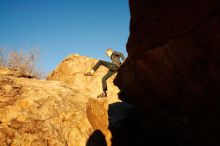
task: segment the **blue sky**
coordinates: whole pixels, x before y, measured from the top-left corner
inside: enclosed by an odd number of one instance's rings
[[[126,45],[129,33],[129,25],[130,15],[129,11],[128,0],[0,0],[0,48],[5,48],[6,50],[23,48],[25,50],[32,48],[39,48],[43,57],[42,62],[42,67],[45,72],[50,72],[67,56],[74,53],[99,59],[110,60],[105,55],[106,48],[110,47],[122,52],[127,56],[126,49]]]

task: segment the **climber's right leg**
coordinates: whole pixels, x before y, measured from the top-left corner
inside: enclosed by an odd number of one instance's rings
[[[114,64],[106,61],[101,60],[100,59],[92,69],[91,71],[83,75],[90,76],[94,75],[93,74],[101,65],[106,67],[107,68],[111,70],[116,71],[118,67]]]
[[[115,70],[115,67],[116,65],[112,63],[105,61],[101,60],[100,59],[92,69],[95,71],[102,65],[109,69],[114,70]]]

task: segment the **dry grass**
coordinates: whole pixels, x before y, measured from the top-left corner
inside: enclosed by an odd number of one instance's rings
[[[40,57],[40,53],[39,49],[32,49],[29,51],[24,52],[22,49],[18,50],[16,50],[6,51],[5,49],[1,48],[0,49],[0,67],[4,67],[17,70],[24,74],[28,74],[31,75],[36,78],[41,78],[43,77],[43,73],[38,64],[41,58]]]
[[[0,48],[0,67],[4,67],[6,65],[5,54],[4,49],[2,48]]]

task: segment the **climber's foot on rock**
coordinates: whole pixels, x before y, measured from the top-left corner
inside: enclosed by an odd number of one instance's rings
[[[83,75],[87,76],[92,76],[94,75],[90,72],[88,72]]]
[[[107,93],[104,92],[102,93],[101,94],[96,97],[98,98],[102,98],[107,97]]]

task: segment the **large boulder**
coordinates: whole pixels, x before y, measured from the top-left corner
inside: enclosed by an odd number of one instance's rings
[[[98,60],[77,54],[73,54],[68,56],[57,66],[55,70],[50,73],[47,78],[47,80],[55,80],[63,82],[67,84],[79,92],[83,92],[88,95],[95,97],[102,92],[102,86],[101,81],[103,76],[107,73],[108,69],[102,66],[95,72],[94,76],[85,76],[84,74],[90,71],[95,64],[96,64]],[[118,99],[117,96],[118,91],[119,93],[119,89],[113,83],[113,81],[115,77],[115,75],[111,76],[107,81],[109,98]]]
[[[219,137],[220,133],[220,75],[220,42],[220,0],[181,0],[177,1],[173,0],[130,0],[131,19],[130,24],[130,34],[127,46],[128,57],[119,70],[116,78],[115,83],[121,90],[120,97],[122,100],[132,104],[136,107],[135,116],[139,119],[142,124],[138,130],[143,132],[141,138],[136,138],[143,140],[143,145],[158,145],[162,144],[175,145],[220,145]],[[134,132],[138,132],[137,127]]]
[[[118,102],[117,94],[118,88],[111,83],[114,77],[113,77],[108,81],[110,90],[108,98],[98,99],[96,97],[101,91],[101,77],[108,71],[102,67],[93,77],[87,77],[83,75],[96,62],[96,60],[76,55],[71,55],[70,57],[66,58],[56,70],[48,77],[50,80],[41,80],[26,78],[29,76],[23,75],[21,76],[18,71],[2,68],[0,70],[0,146],[6,146],[10,145],[19,146],[45,146],[49,145],[52,146],[86,146],[93,146],[94,140],[90,138],[98,131],[99,135],[95,135],[95,141],[101,145],[105,142],[106,146],[111,146],[111,133],[108,128],[109,124],[108,107],[110,103]]]

